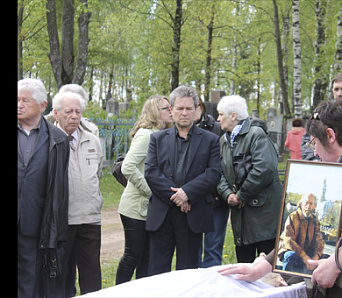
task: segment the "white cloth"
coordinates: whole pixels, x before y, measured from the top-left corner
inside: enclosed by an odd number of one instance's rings
[[[301,298],[306,297],[306,288],[304,282],[284,287],[273,287],[260,281],[250,283],[243,281],[237,281],[231,276],[222,276],[217,271],[217,266],[205,269],[192,269],[175,271],[141,279],[132,281],[109,288],[81,296],[82,297],[270,297]]]

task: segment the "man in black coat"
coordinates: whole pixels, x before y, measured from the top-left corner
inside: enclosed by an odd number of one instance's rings
[[[211,194],[220,180],[221,175],[219,145],[219,138],[214,134],[203,130],[194,125],[195,112],[198,107],[198,94],[192,87],[180,86],[170,94],[170,103],[172,107],[175,127],[152,134],[148,154],[145,163],[145,177],[152,192],[147,215],[146,228],[150,232],[150,251],[149,276],[170,271],[173,253],[175,248],[177,252],[176,269],[198,268],[198,254],[202,238],[202,233],[214,230],[213,221],[213,199]]]
[[[17,130],[18,136],[18,162],[17,166],[18,182],[18,208],[17,213],[18,243],[18,297],[58,297],[64,294],[62,283],[63,265],[63,253],[60,243],[67,240],[68,214],[68,177],[69,143],[65,134],[59,129],[48,123],[42,115],[47,103],[47,97],[45,87],[41,81],[33,79],[25,79],[18,82],[18,126]]]

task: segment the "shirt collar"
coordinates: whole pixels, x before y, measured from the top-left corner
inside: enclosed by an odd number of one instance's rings
[[[240,132],[242,128],[245,121],[243,120],[239,122],[234,128],[230,136],[231,146],[233,149],[233,143],[235,138]]]
[[[77,128],[76,130],[70,135],[74,137],[74,141],[75,140],[78,142],[79,135],[78,130]],[[56,126],[60,129],[67,135],[68,135],[61,127],[57,121]]]
[[[187,135],[187,138],[189,141],[193,133],[194,125],[195,124],[193,124],[190,129]],[[182,138],[179,134],[178,129],[176,126],[175,124],[175,126],[176,136]]]
[[[31,129],[31,131],[28,131],[22,127],[23,126],[19,123],[17,123],[18,127],[19,131],[20,130],[28,136],[31,134],[29,133],[33,130],[37,130],[38,133],[41,127],[42,119],[41,121],[41,118],[38,124],[35,128]]]

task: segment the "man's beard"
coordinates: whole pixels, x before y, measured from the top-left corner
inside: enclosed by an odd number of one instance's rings
[[[305,218],[311,218],[313,213],[315,212],[310,210],[306,211],[303,209],[302,208],[302,212]]]

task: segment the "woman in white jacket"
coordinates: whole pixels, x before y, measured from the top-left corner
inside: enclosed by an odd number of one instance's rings
[[[150,136],[153,132],[170,127],[172,124],[172,116],[169,102],[167,97],[163,96],[151,96],[145,103],[141,113],[130,134],[132,139],[131,145],[129,150],[122,165],[122,173],[127,178],[128,183],[121,197],[118,211],[124,228],[125,238],[125,250],[119,264],[116,276],[116,284],[120,284],[131,280],[131,279],[136,268],[136,279],[147,276],[148,270],[149,242],[148,234],[145,227],[148,203],[148,198],[151,192],[147,183],[144,177],[144,164],[148,151]]]

